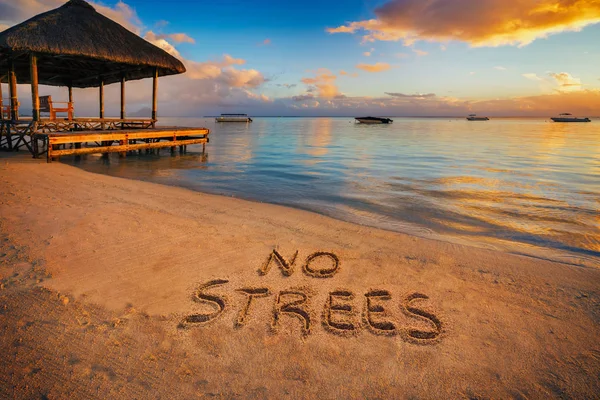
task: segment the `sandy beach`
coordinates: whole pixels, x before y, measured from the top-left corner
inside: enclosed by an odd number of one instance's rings
[[[598,398],[600,387],[600,270],[409,236],[347,223],[304,211],[90,173],[61,163],[46,164],[25,154],[0,158],[0,352],[0,398],[77,398],[388,398],[411,399],[459,398],[482,399]]]

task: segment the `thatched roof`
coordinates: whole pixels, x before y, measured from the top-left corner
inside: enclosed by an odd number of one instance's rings
[[[98,86],[100,77],[108,84],[120,81],[122,75],[128,80],[147,78],[153,76],[154,68],[158,69],[159,76],[177,74],[185,72],[185,68],[179,60],[113,21],[97,12],[92,6],[82,0],[71,0],[61,7],[38,15],[22,23],[0,32],[0,71],[7,71],[9,59],[14,61],[18,83],[30,83],[29,56],[32,52],[38,54],[38,78],[40,84],[58,86],[89,87]]]

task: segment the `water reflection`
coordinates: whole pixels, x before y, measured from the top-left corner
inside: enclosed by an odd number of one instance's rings
[[[298,145],[296,151],[302,153],[312,156],[313,157],[304,161],[310,164],[320,162],[319,157],[323,157],[329,153],[328,146],[331,144],[333,123],[332,119],[328,118],[316,118],[307,121],[309,121],[306,133],[299,138]]]
[[[201,155],[201,146],[190,146],[188,154],[170,157],[167,150],[159,156],[146,154],[122,159],[115,155],[103,160],[89,156],[78,164],[83,168],[114,175],[147,180],[308,209],[349,221],[426,236],[437,237],[542,257],[567,260],[576,264],[600,264],[600,124],[556,124],[541,120],[505,119],[476,124],[456,119],[396,119],[393,125],[366,126],[354,124],[351,118],[255,118],[252,124],[215,124],[212,119],[162,120],[165,125],[205,126],[211,129],[211,139],[205,155]]]

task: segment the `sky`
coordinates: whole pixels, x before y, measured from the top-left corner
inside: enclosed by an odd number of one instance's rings
[[[90,3],[100,12],[182,60],[188,71],[183,75],[161,78],[159,82],[159,116],[201,116],[237,112],[260,116],[461,116],[472,113],[493,116],[551,116],[565,111],[584,116],[600,116],[600,0],[287,0],[232,0],[210,1],[107,0]],[[63,5],[62,0],[0,0],[0,31],[42,12]],[[150,106],[151,80],[128,82],[127,107],[129,115],[144,115]],[[96,111],[97,92],[92,89],[75,90],[76,113],[90,115]],[[119,87],[118,83],[107,87],[107,114],[118,115]],[[39,91],[56,99],[67,96],[64,88],[44,88]],[[19,95],[24,108],[31,104],[29,87],[20,84]]]

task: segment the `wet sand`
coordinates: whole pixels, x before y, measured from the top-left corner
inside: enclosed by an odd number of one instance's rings
[[[600,270],[426,239],[369,228],[294,209],[193,192],[184,189],[93,174],[59,163],[48,164],[22,156],[0,157],[0,352],[0,398],[325,398],[597,398],[600,389]]]

